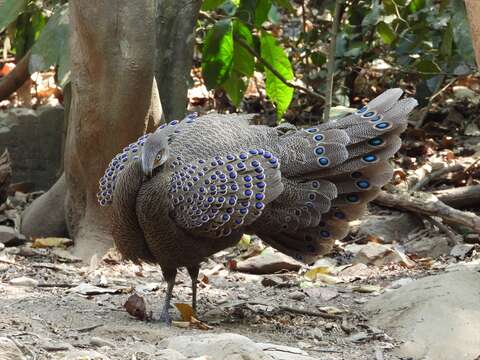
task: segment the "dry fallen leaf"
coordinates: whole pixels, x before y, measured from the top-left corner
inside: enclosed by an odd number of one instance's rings
[[[193,308],[188,304],[182,303],[176,303],[175,306],[177,308],[181,315],[183,321],[190,321],[194,314]]]
[[[320,274],[327,275],[331,274],[331,267],[329,266],[318,266],[307,271],[304,275],[304,277],[311,281],[315,281],[316,280],[318,275]]]
[[[54,237],[50,237],[46,238],[36,238],[31,246],[33,248],[40,248],[59,247],[67,247],[71,245],[73,245],[73,240],[67,238]]]

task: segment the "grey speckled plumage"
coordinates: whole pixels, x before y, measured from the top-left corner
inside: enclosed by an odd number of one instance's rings
[[[162,316],[168,322],[168,305],[177,268],[184,266],[190,271],[194,285],[200,262],[206,257],[237,242],[243,233],[256,233],[265,241],[283,252],[307,263],[330,250],[334,240],[344,237],[348,231],[348,222],[362,215],[368,202],[374,198],[381,187],[391,178],[392,172],[388,162],[401,145],[399,134],[407,127],[407,115],[418,103],[412,98],[399,100],[403,92],[399,89],[390,89],[353,114],[307,129],[298,129],[291,125],[282,125],[275,128],[249,125],[249,115],[225,115],[213,114],[200,117],[190,116],[180,122],[172,122],[141,138],[114,158],[100,181],[99,201],[101,205],[113,204],[114,237],[119,250],[129,259],[153,261],[160,263],[169,287],[166,304]]]

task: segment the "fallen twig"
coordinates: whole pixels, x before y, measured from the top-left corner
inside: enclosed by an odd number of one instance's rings
[[[420,191],[418,190],[420,190],[427,185],[433,180],[442,176],[443,175],[464,170],[463,166],[459,164],[455,164],[457,165],[448,166],[438,170],[432,172],[426,175],[421,179],[414,185],[411,187],[410,192]]]
[[[434,195],[422,192],[417,192],[414,196],[407,194],[391,194],[381,190],[374,202],[383,206],[405,210],[430,216],[437,216],[452,224],[462,225],[470,228],[480,234],[480,217],[472,213],[455,209],[447,205],[434,196]]]
[[[436,220],[433,217],[429,216],[425,216],[425,219],[431,223],[434,226],[438,227],[440,231],[444,232],[447,236],[448,238],[447,243],[448,241],[448,245],[453,246],[459,243],[456,237],[454,232],[450,230],[447,226]]]
[[[480,205],[480,185],[474,185],[468,186],[461,187],[442,190],[433,191],[432,194],[436,196],[438,199],[446,204],[455,208],[465,208],[472,207]]]
[[[282,310],[294,313],[320,317],[327,319],[338,319],[341,317],[340,316],[320,311],[315,311],[304,309],[299,308],[295,308],[288,306],[284,305],[280,305],[279,308]]]

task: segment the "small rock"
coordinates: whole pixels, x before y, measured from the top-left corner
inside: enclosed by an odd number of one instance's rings
[[[222,334],[200,334],[185,336],[175,336],[162,340],[159,345],[179,352],[189,358],[199,357],[205,355],[210,356],[212,360],[222,360],[226,359],[245,360],[270,360],[269,356],[263,352],[261,347],[245,336],[231,333],[224,333]]]
[[[26,242],[26,238],[14,229],[10,227],[2,225],[0,225],[0,243],[2,243],[6,246],[16,246],[24,244]]]
[[[90,344],[93,346],[97,347],[101,347],[106,346],[114,348],[115,346],[115,344],[107,340],[103,339],[99,337],[92,337],[90,340]]]
[[[321,341],[323,338],[323,331],[319,328],[313,328],[315,329],[310,329],[307,333],[315,339],[319,341]]]
[[[165,350],[156,351],[154,356],[155,360],[183,360],[187,359],[184,355],[179,352],[175,350],[169,349],[163,349]]]
[[[359,263],[348,267],[339,272],[339,277],[343,279],[345,281],[351,281],[359,279],[363,279],[368,277],[374,274],[374,270],[370,268],[366,265],[362,263]]]
[[[267,356],[271,357],[266,359],[279,360],[315,360],[315,358],[309,356],[307,352],[298,348],[288,346],[266,343],[260,343],[256,344],[259,345]]]
[[[2,243],[0,243],[0,251],[2,251],[5,247],[6,246]]]
[[[37,287],[39,283],[37,280],[31,278],[25,277],[17,277],[19,278],[14,278],[9,281],[10,284],[16,286],[35,287]]]
[[[475,247],[475,245],[471,244],[457,244],[451,249],[450,254],[452,256],[461,259],[459,260],[463,260],[466,256],[472,252]]]
[[[303,300],[305,298],[305,294],[303,292],[299,291],[294,291],[288,295],[289,298],[295,300]]]
[[[288,256],[276,251],[269,252],[264,252],[261,254],[236,263],[234,269],[241,272],[257,274],[271,274],[280,271],[298,271],[302,267],[301,263]]]
[[[465,243],[472,244],[480,244],[480,234],[471,233],[464,236],[464,239]]]
[[[282,284],[283,284],[283,280],[280,277],[276,276],[270,276],[262,278],[261,283],[263,286],[268,287],[278,286]]]
[[[74,263],[83,261],[82,260],[82,259],[74,255],[68,251],[64,249],[59,248],[55,248],[52,250],[52,254],[59,258],[59,261],[70,263]]]
[[[367,332],[358,332],[348,337],[347,340],[348,340],[355,343],[364,341],[369,338],[369,336]]]
[[[324,301],[329,301],[338,296],[338,292],[335,288],[331,287],[312,287],[304,289],[304,293],[306,293],[310,298],[316,300],[314,301],[318,303],[318,299],[322,299]]]
[[[357,254],[353,260],[354,263],[358,263],[369,264],[377,266],[382,266],[391,263],[401,263],[409,267],[413,267],[414,263],[407,256],[396,249],[389,246],[379,244],[375,243],[370,243],[364,246]]]
[[[419,217],[409,213],[398,213],[400,214],[384,215],[371,215],[362,219],[357,236],[360,236],[366,238],[372,237],[373,238],[381,238],[383,243],[387,243],[398,242],[402,243],[408,240],[408,234],[418,228],[423,227],[423,222]]]
[[[390,284],[389,288],[392,289],[397,289],[414,281],[414,279],[408,277],[406,278],[402,278],[394,281]]]
[[[408,253],[412,253],[417,255],[421,257],[429,257],[436,258],[442,255],[448,254],[450,249],[447,238],[443,236],[436,236],[434,237],[424,237],[418,240],[410,241],[404,244],[405,251]]]

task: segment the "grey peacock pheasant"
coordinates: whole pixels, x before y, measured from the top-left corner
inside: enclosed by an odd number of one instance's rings
[[[112,160],[100,182],[99,201],[101,205],[113,204],[113,235],[118,249],[126,258],[136,261],[147,261],[159,263],[168,285],[161,320],[170,323],[169,309],[177,268],[186,266],[192,279],[192,305],[196,309],[196,284],[200,262],[212,254],[237,243],[243,233],[255,233],[271,246],[306,263],[329,251],[335,240],[343,238],[348,233],[348,222],[362,215],[368,202],[374,198],[379,190],[393,176],[388,160],[400,149],[401,141],[398,135],[407,127],[407,115],[418,104],[413,98],[399,99],[403,92],[399,89],[390,89],[353,114],[307,129],[298,129],[292,125],[285,124],[275,127],[249,125],[249,115],[209,115],[198,117],[192,115],[180,122],[174,121],[159,127],[154,133],[145,135],[127,147]]]

